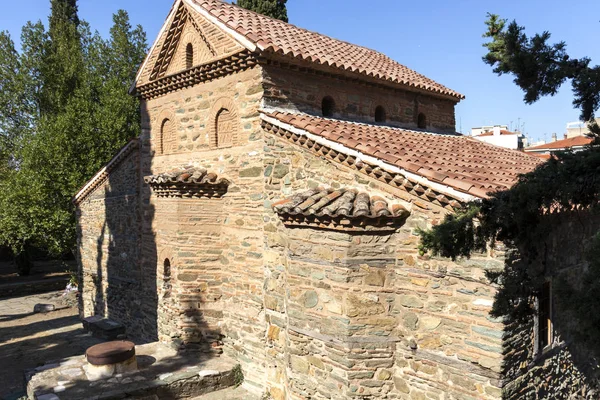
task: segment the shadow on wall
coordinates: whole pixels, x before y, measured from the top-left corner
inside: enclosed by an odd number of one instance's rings
[[[505,319],[505,334],[503,339],[504,359],[502,374],[505,384],[502,398],[509,400],[526,399],[597,399],[600,395],[600,369],[591,349],[572,334],[580,327],[560,303],[568,300],[558,294],[561,282],[568,281],[575,288],[584,281],[588,265],[586,255],[591,237],[600,230],[600,218],[583,218],[575,213],[570,215],[551,215],[552,232],[545,238],[544,248],[546,253],[527,267],[515,251],[510,258],[511,263],[502,277],[504,283],[496,301],[506,301],[515,297],[515,290],[525,285],[535,285],[530,277],[532,273],[539,275],[540,287],[539,295],[531,301],[525,312]],[[573,293],[578,296],[577,290]]]
[[[182,339],[191,334],[199,335],[205,339],[187,348],[203,354],[203,358],[215,354],[214,344],[215,338],[221,338],[221,333],[209,329],[201,311],[205,298],[199,297],[200,289],[183,288],[178,280],[178,272],[182,272],[177,263],[178,242],[176,230],[161,228],[174,225],[173,215],[157,214],[157,209],[173,211],[172,205],[180,199],[154,197],[151,187],[143,181],[143,177],[159,171],[151,171],[155,157],[160,156],[150,144],[149,131],[149,122],[146,122],[138,143],[138,152],[134,151],[116,168],[110,172],[103,197],[94,201],[102,202],[104,213],[97,216],[98,232],[97,237],[81,237],[92,228],[77,226],[80,241],[79,265],[83,265],[82,254],[91,243],[95,243],[95,272],[90,279],[80,279],[83,296],[93,296],[94,313],[121,323],[126,327],[127,336],[140,344],[161,340],[179,350],[184,348]],[[142,121],[150,121],[148,109],[142,108]],[[94,286],[93,290],[86,289],[85,284]],[[192,266],[198,270],[202,266]]]

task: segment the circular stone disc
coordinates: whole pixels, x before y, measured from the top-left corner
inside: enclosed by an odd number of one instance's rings
[[[127,341],[114,341],[103,343],[87,348],[86,355],[87,360],[90,364],[98,366],[116,364],[126,361],[135,356],[135,347],[134,343]]]

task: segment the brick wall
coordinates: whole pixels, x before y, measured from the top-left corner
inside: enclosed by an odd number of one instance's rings
[[[387,119],[386,124],[408,128],[417,128],[418,113],[426,114],[427,130],[455,132],[455,125],[454,101],[402,90],[396,90],[383,87],[374,87],[354,81],[350,82],[336,77],[328,77],[265,65],[265,105],[273,107],[281,107],[287,109],[292,109],[316,115],[321,115],[322,99],[326,96],[331,96],[334,100],[336,106],[334,116],[338,118],[374,123],[375,110],[377,106],[383,106],[386,111]]]

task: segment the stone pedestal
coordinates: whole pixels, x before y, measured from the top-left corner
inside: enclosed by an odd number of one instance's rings
[[[116,375],[136,372],[138,369],[135,351],[135,346],[132,342],[126,341],[116,341],[99,344],[91,347],[86,351],[86,357],[88,364],[85,368],[86,375],[90,381],[110,378]]]

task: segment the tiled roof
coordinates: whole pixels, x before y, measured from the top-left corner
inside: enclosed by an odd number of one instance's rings
[[[230,181],[224,178],[219,178],[217,174],[208,172],[205,168],[197,167],[183,167],[159,174],[144,177],[144,181],[151,186],[158,197],[177,197],[181,198],[202,197],[222,197],[227,191]]]
[[[556,141],[536,146],[533,146],[525,148],[525,152],[540,150],[559,150],[577,146],[584,146],[589,145],[594,139],[587,136],[578,136],[570,138]]]
[[[349,217],[347,218],[362,217],[374,218],[385,217],[393,218],[404,216],[407,211],[403,206],[396,204],[390,206],[384,198],[379,196],[372,196],[368,193],[359,191],[355,189],[341,189],[337,190],[322,188],[317,188],[298,193],[293,196],[278,202],[273,205],[274,211],[279,214],[301,215],[310,216]]]
[[[235,5],[216,0],[187,0],[200,6],[220,22],[240,35],[263,51],[277,53],[290,57],[343,70],[354,72],[380,79],[462,99],[464,96],[402,65],[383,54],[370,49],[342,41],[246,10]]]
[[[473,136],[476,137],[485,137],[494,136],[494,132],[492,131],[487,131],[489,132],[485,132],[479,135]],[[517,133],[516,132],[512,132],[505,130],[500,130],[500,135],[517,135]]]
[[[424,178],[431,182],[455,189],[460,192],[481,198],[487,197],[486,193],[510,188],[517,181],[519,174],[530,172],[542,161],[528,154],[491,145],[462,135],[438,134],[328,119],[302,114],[293,114],[263,111],[263,119],[276,121],[324,139],[336,145],[341,145],[345,148],[376,159],[384,163]]]
[[[102,168],[87,182],[73,198],[72,201],[76,206],[81,203],[92,193],[106,181],[113,170],[119,166],[122,161],[126,159],[129,155],[138,150],[138,139],[136,138],[131,140]]]
[[[298,193],[288,198],[275,203],[273,209],[287,226],[303,226],[316,227],[324,229],[345,230],[379,230],[395,229],[403,224],[410,213],[401,204],[390,204],[383,197],[374,195],[354,189],[315,188]]]
[[[189,167],[178,168],[170,171],[154,175],[144,177],[144,181],[148,184],[155,185],[175,183],[196,184],[219,185],[228,185],[229,181],[223,177],[219,179],[217,174],[208,172],[207,169],[200,167],[193,167],[189,166]]]

